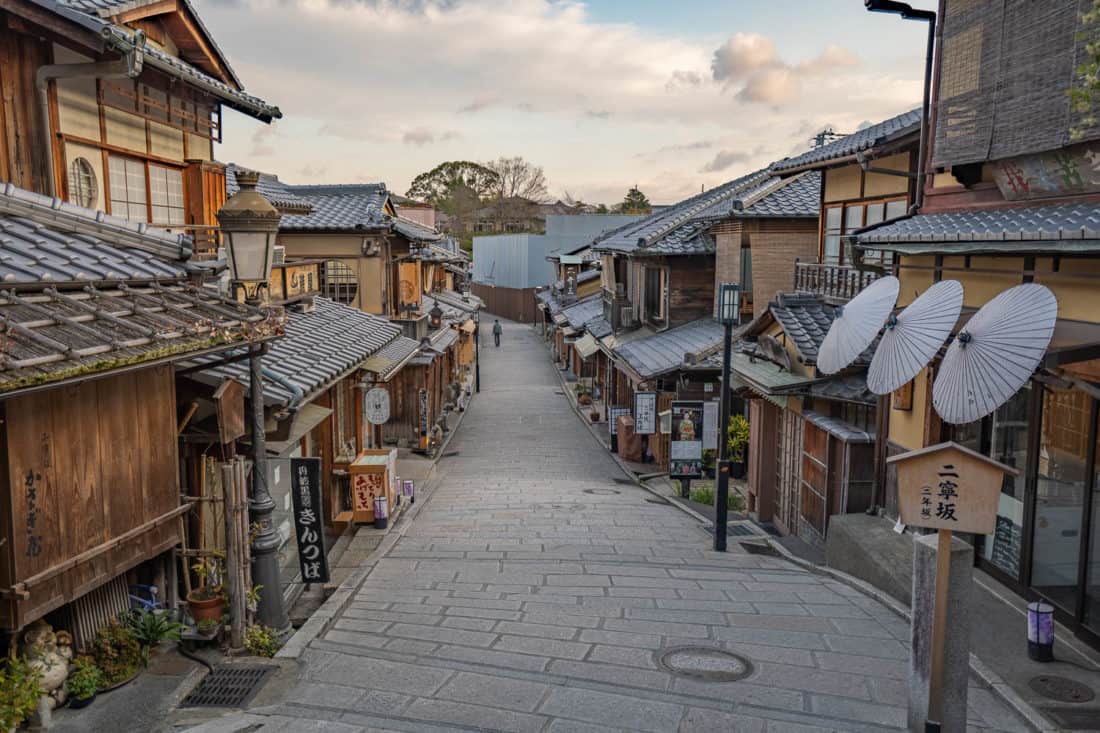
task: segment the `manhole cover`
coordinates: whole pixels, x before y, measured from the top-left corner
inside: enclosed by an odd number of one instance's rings
[[[1049,708],[1045,707],[1041,709],[1059,728],[1071,730],[1092,731],[1100,730],[1100,712],[1094,709],[1056,708]]]
[[[583,492],[588,494],[595,495],[617,495],[621,493],[620,491],[612,489],[598,488],[592,488],[588,489],[584,489]]]
[[[682,646],[656,652],[656,661],[659,667],[673,674],[716,682],[738,681],[752,674],[753,666],[748,659],[724,650],[708,647]]]
[[[658,497],[648,497],[644,500],[649,503],[668,506],[672,504],[668,500]]]
[[[1032,678],[1028,683],[1031,690],[1044,697],[1061,702],[1076,703],[1084,703],[1093,700],[1095,696],[1094,691],[1089,687],[1072,679],[1053,675],[1042,675]]]
[[[267,676],[275,669],[271,666],[252,666],[231,664],[216,666],[182,702],[181,707],[243,707],[252,699]]]

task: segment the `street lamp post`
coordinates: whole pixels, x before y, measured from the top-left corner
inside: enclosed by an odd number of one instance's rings
[[[268,486],[261,348],[255,347],[249,354],[250,377],[251,433],[253,455],[252,488],[249,505],[249,520],[252,528],[251,559],[253,584],[261,586],[257,614],[260,623],[280,632],[288,631],[290,623],[284,606],[277,554],[281,540],[273,525],[272,516],[275,505]],[[259,174],[241,170],[236,175],[239,191],[229,198],[217,214],[227,252],[234,297],[242,290],[247,303],[262,305],[271,275],[275,242],[281,214],[256,190]]]
[[[739,324],[741,288],[739,284],[723,283],[719,289],[718,320],[724,325],[724,336],[720,412],[718,436],[718,464],[717,487],[715,494],[715,508],[714,551],[725,552],[727,548],[728,504],[729,491],[728,428],[730,417],[730,391],[732,332],[735,325]]]
[[[480,310],[478,310],[475,325],[475,392],[480,394]]]

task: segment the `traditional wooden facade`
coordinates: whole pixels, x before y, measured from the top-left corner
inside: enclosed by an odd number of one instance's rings
[[[0,315],[10,330],[0,348],[0,404],[3,432],[0,442],[0,506],[0,629],[11,631],[75,601],[85,618],[98,612],[78,605],[92,590],[121,582],[121,593],[107,594],[98,608],[100,622],[128,606],[125,575],[146,561],[159,560],[162,580],[172,565],[161,555],[180,541],[181,517],[190,509],[179,484],[174,363],[256,344],[280,335],[282,319],[194,286],[187,260],[191,241],[169,233],[52,200],[8,185],[0,193],[0,213],[10,254],[0,265],[0,274],[10,288],[0,300]]]
[[[1043,6],[1044,44],[1030,45],[1035,6],[978,2],[959,13],[951,0],[941,14],[943,41],[937,48],[929,170],[918,214],[854,233],[845,243],[856,249],[892,253],[892,270],[901,279],[900,307],[939,279],[957,279],[964,287],[963,329],[970,314],[1000,292],[1024,282],[1045,284],[1058,299],[1058,321],[1047,353],[1029,384],[992,414],[970,424],[950,425],[940,420],[930,401],[940,361],[936,360],[893,397],[881,449],[892,454],[952,439],[1020,470],[1019,476],[1006,478],[999,497],[996,533],[974,539],[978,565],[1018,592],[1052,602],[1060,618],[1095,644],[1100,635],[1100,575],[1096,488],[1100,470],[1096,454],[1100,344],[1100,311],[1095,284],[1100,268],[1100,240],[1092,223],[1100,214],[1100,189],[1094,181],[1092,156],[1100,131],[1072,106],[1065,92],[1086,41],[1076,3]],[[980,39],[984,53],[998,54],[1001,67],[1020,63],[1043,72],[1013,77],[1007,88],[994,85],[992,67],[977,64],[968,52],[970,38]],[[880,498],[888,513],[896,513],[896,482],[892,472],[880,478],[886,487]]]
[[[213,143],[221,140],[223,105],[265,122],[282,116],[277,108],[244,92],[242,85],[187,0],[151,3],[118,2],[55,4],[8,0],[0,8],[0,178],[21,187],[126,218],[193,234],[199,252],[212,254],[216,236],[215,214],[225,199],[223,166],[213,160]]]

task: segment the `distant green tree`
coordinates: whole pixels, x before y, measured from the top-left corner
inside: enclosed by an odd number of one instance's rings
[[[608,207],[602,203],[597,206],[595,213],[598,214],[606,214],[610,213]]]
[[[500,181],[498,174],[484,165],[468,161],[449,161],[440,164],[431,170],[420,174],[414,178],[406,194],[410,198],[441,208],[443,203],[452,196],[456,190],[465,188],[473,191],[479,199],[485,199],[499,189]]]
[[[651,204],[647,197],[641,192],[637,186],[632,186],[628,191],[620,207],[622,213],[629,214],[649,214],[652,208]]]

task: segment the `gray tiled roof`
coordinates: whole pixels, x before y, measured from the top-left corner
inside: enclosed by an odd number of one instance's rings
[[[466,298],[461,294],[454,291],[446,290],[436,291],[425,296],[438,300],[441,306],[446,305],[466,314],[471,314],[475,313],[483,307],[483,302],[478,296],[471,294]]]
[[[714,252],[714,243],[710,238],[700,236],[710,224],[698,221],[701,214],[728,199],[735,198],[766,181],[769,177],[767,170],[760,170],[721,185],[654,213],[640,220],[629,223],[605,233],[593,241],[594,250],[617,253],[665,255],[704,254]]]
[[[1100,205],[1093,203],[1068,203],[1052,205],[1012,207],[924,214],[894,220],[853,234],[848,239],[858,246],[907,253],[1056,252],[1100,252]]]
[[[921,120],[921,109],[918,107],[822,146],[810,150],[797,156],[785,158],[772,164],[771,170],[776,173],[783,173],[809,166],[823,166],[834,160],[850,156],[919,132]]]
[[[822,343],[833,321],[835,307],[825,302],[822,296],[811,293],[778,293],[777,300],[769,303],[769,312],[782,327],[787,337],[791,340],[806,363],[815,364]],[[854,363],[859,366],[869,364],[877,341],[873,343]]]
[[[810,386],[808,390],[810,395],[830,400],[874,405],[878,397],[867,388],[866,374],[859,373],[849,375],[837,376],[819,381]]]
[[[153,227],[77,206],[19,188],[9,183],[0,188],[0,278],[5,284],[43,281],[49,283],[125,280],[178,279],[187,276],[187,266],[184,261],[190,257],[192,250],[190,238]]]
[[[588,270],[584,270],[577,274],[575,281],[578,284],[584,283],[595,279],[599,279],[601,275],[601,271],[598,269],[590,269]]]
[[[315,309],[308,312],[288,310],[284,337],[273,341],[270,352],[263,357],[263,369],[297,386],[306,398],[352,371],[368,358],[399,336],[402,328],[387,320],[325,298],[315,298]],[[249,366],[247,360],[213,367],[194,374],[195,379],[216,385],[228,376],[247,383]],[[281,382],[264,375],[265,401],[276,404],[288,405],[295,395]]]
[[[286,231],[358,231],[377,229],[395,231],[413,241],[438,241],[443,237],[435,230],[407,219],[387,214],[384,210],[389,194],[384,183],[369,184],[335,184],[286,186],[290,192],[308,201],[314,208],[307,216],[295,216],[282,221],[279,227]]]
[[[367,359],[363,366],[363,369],[377,373],[382,380],[387,380],[420,349],[420,343],[416,340],[403,336],[399,336]]]
[[[738,195],[726,198],[710,206],[698,215],[697,220],[713,221],[730,217],[818,218],[819,210],[821,178],[818,171],[809,171],[786,179],[771,177]]]
[[[154,4],[159,0],[57,0],[66,7],[100,18],[108,19],[128,11]],[[190,16],[194,19],[206,42],[212,46],[220,62],[233,82],[238,88],[243,86],[225,55],[218,46],[215,40],[191,2],[187,0],[182,0],[182,4],[189,12]]]
[[[643,378],[650,378],[678,369],[683,365],[685,355],[710,350],[722,342],[724,335],[724,327],[713,319],[705,318],[657,333],[651,336],[622,344],[616,348],[616,354]]]
[[[562,312],[566,317],[570,326],[578,330],[584,327],[585,323],[603,314],[602,296],[598,294],[593,294],[582,299],[571,305],[562,308]]]
[[[601,315],[588,321],[584,324],[585,328],[591,335],[597,339],[601,339],[611,334],[613,330],[610,323]]]
[[[284,214],[300,214],[309,213],[312,209],[312,205],[305,199],[291,191],[289,186],[278,179],[276,175],[260,172],[256,190]],[[232,163],[226,166],[226,196],[231,196],[239,190],[236,179],[237,170],[249,170]]]
[[[145,63],[171,75],[205,89],[219,97],[224,104],[243,113],[266,122],[283,117],[279,108],[203,72],[184,61],[152,45],[146,45],[144,49]],[[107,45],[123,52],[133,46],[133,31],[102,21],[103,28],[110,32],[105,33]]]

